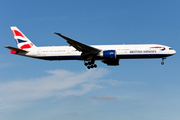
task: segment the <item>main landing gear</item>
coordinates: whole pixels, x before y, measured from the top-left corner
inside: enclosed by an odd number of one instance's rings
[[[84,62],[84,65],[87,66],[88,69],[95,68],[97,67],[97,65],[93,63],[96,61],[92,60],[88,62]]]
[[[162,60],[161,64],[164,65],[164,59],[166,59],[166,57],[163,57]]]

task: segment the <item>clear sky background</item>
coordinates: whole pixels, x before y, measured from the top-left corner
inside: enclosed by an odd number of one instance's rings
[[[180,120],[180,58],[179,54],[180,34],[180,0],[0,0],[0,35],[1,33],[0,48],[0,120],[121,120]],[[173,56],[167,58],[163,67],[161,64],[161,59],[124,60],[120,60],[120,65],[114,67],[108,66],[99,61],[95,61],[99,68],[89,70],[84,66],[83,61],[47,61],[12,55],[8,49],[4,48],[5,45],[16,47],[15,41],[9,26],[16,26],[37,46],[63,46],[68,45],[65,40],[52,33],[57,32],[89,45],[114,44],[161,44],[169,46],[175,49],[178,52]]]

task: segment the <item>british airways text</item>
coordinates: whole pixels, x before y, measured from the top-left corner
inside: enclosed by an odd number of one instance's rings
[[[130,51],[130,53],[156,53],[156,50],[133,50],[135,51]]]

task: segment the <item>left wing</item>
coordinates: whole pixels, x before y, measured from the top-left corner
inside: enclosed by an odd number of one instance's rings
[[[83,53],[98,54],[100,51],[101,53],[101,50],[90,46],[79,42],[70,38],[66,37],[67,36],[62,35],[59,33],[53,32],[58,35],[68,41],[66,42],[70,44],[70,46],[72,46],[77,50],[82,52]]]

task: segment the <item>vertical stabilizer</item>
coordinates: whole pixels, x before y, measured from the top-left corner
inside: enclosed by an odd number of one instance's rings
[[[35,47],[37,47],[23,34],[17,27],[13,26],[14,27],[11,27],[12,32],[17,44],[18,48],[21,49],[29,49]]]

